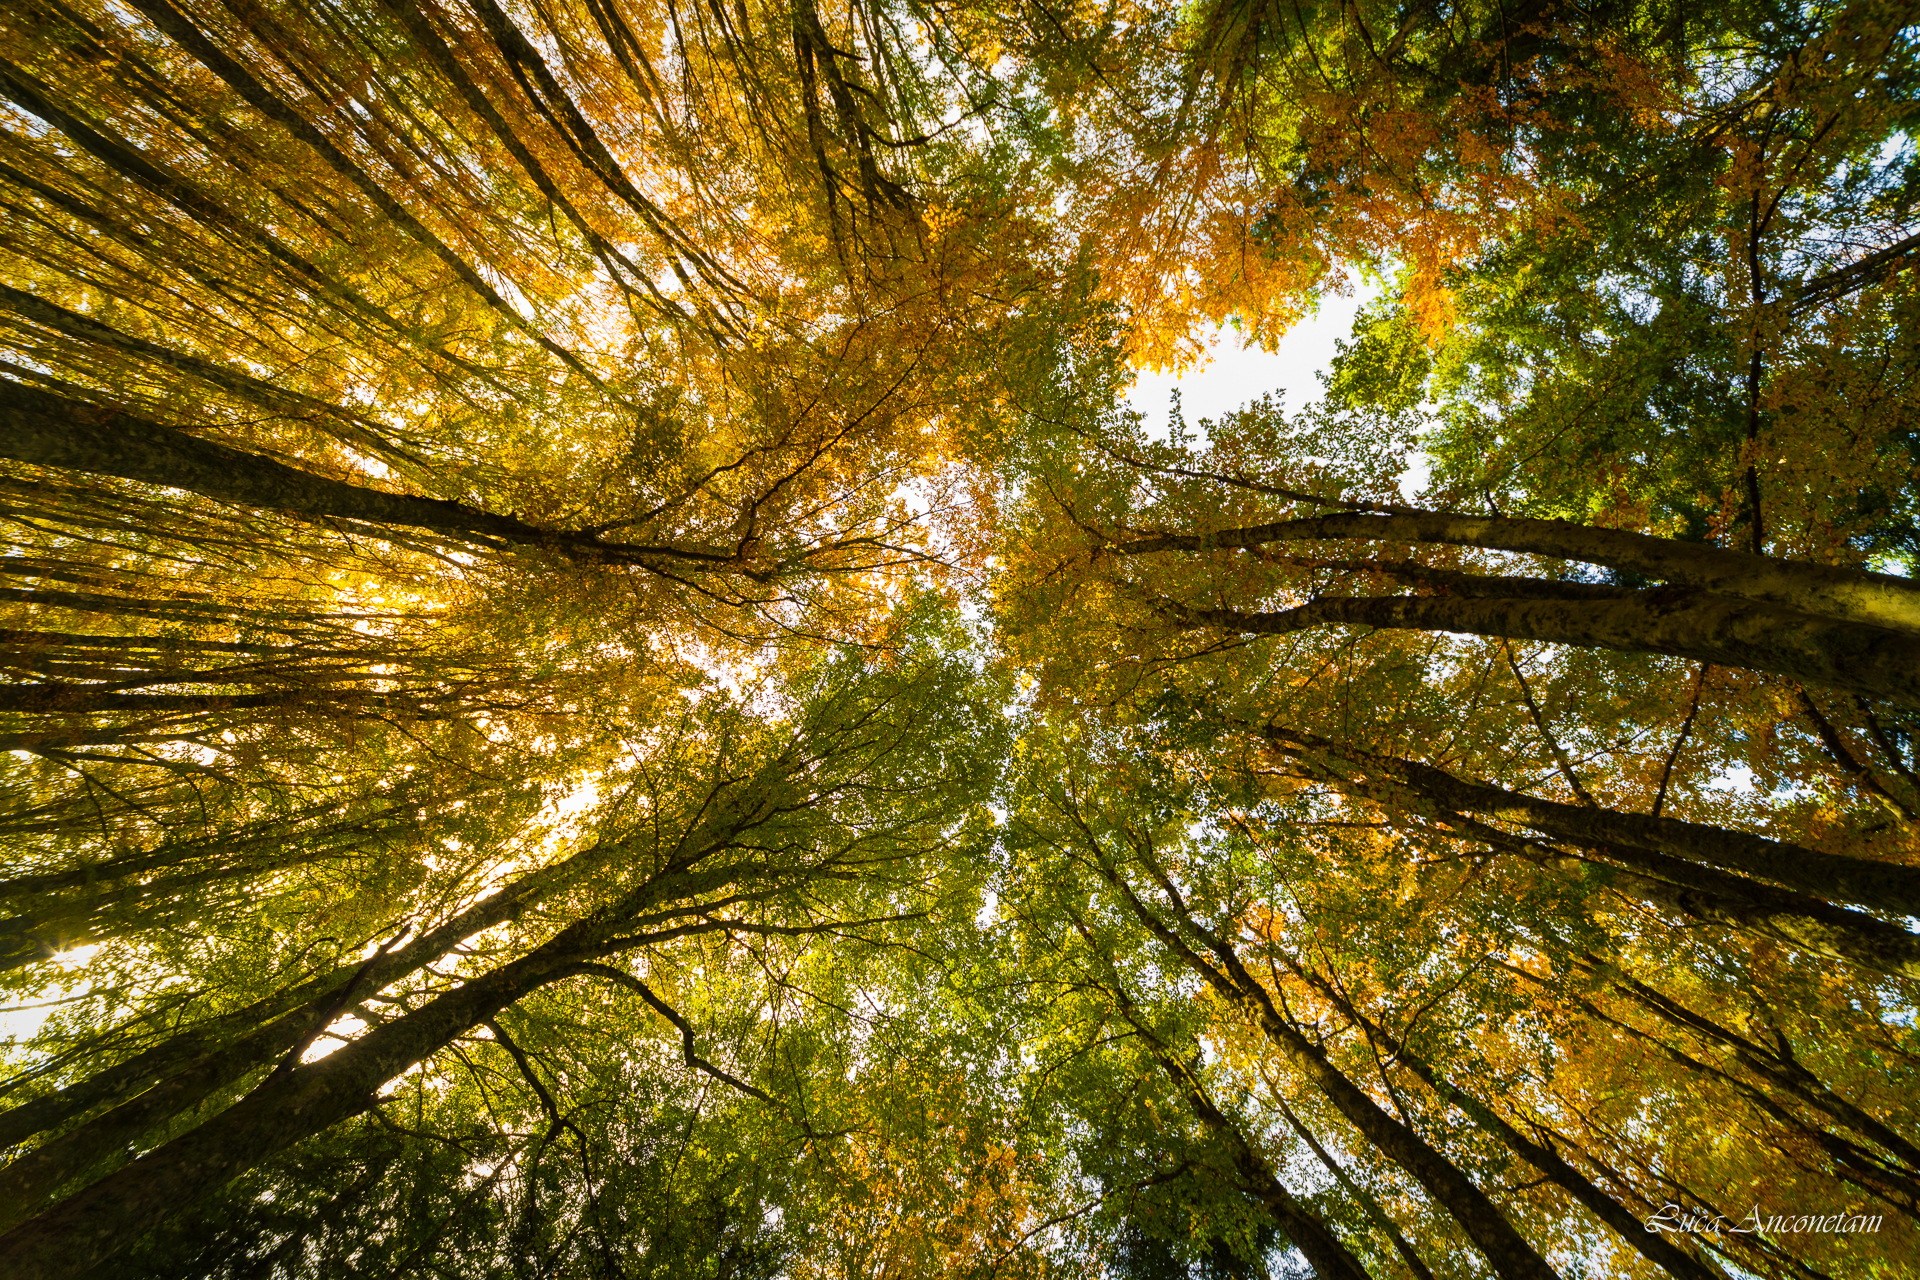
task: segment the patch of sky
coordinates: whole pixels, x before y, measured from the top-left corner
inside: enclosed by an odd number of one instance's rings
[[[1126,397],[1127,406],[1144,417],[1148,433],[1164,439],[1169,428],[1174,395],[1178,393],[1181,413],[1190,430],[1203,419],[1217,420],[1263,395],[1279,395],[1285,408],[1294,412],[1322,398],[1326,376],[1337,353],[1336,343],[1349,338],[1358,312],[1381,296],[1381,288],[1367,283],[1346,294],[1323,294],[1315,312],[1294,324],[1269,351],[1243,341],[1241,333],[1231,325],[1220,325],[1209,341],[1209,356],[1203,363],[1182,373],[1140,371]],[[1426,485],[1429,467],[1424,454],[1410,453],[1408,470],[1401,478],[1402,493],[1410,500]]]
[[[1744,765],[1738,765],[1723,772],[1707,784],[1709,789],[1749,795],[1754,794],[1757,790],[1752,770]]]
[[[1893,553],[1883,553],[1869,557],[1866,567],[1871,571],[1897,577],[1911,577],[1909,570],[1914,561]]]
[[[49,984],[40,991],[46,998],[27,1004],[0,1008],[0,1056],[38,1034],[43,1023],[59,1006],[74,1003],[90,996],[94,984],[91,980],[77,979],[71,982]],[[78,973],[100,948],[98,944],[87,944],[65,950],[50,961],[61,970]]]
[[[1149,430],[1163,435],[1168,424],[1173,392],[1179,391],[1183,415],[1191,424],[1204,418],[1217,419],[1262,395],[1285,391],[1285,404],[1294,410],[1321,397],[1321,376],[1330,368],[1338,340],[1348,338],[1358,311],[1379,296],[1378,288],[1363,287],[1348,296],[1323,295],[1316,312],[1293,325],[1270,352],[1242,342],[1239,331],[1223,324],[1209,341],[1210,359],[1182,374],[1141,371],[1127,397],[1127,404],[1146,418]]]

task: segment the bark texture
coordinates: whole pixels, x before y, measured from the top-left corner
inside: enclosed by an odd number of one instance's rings
[[[1326,779],[1338,782],[1391,779],[1445,808],[1522,825],[1550,836],[1589,848],[1622,847],[1652,851],[1766,881],[1827,901],[1849,902],[1902,915],[1920,915],[1920,868],[1825,853],[1795,844],[1702,823],[1554,802],[1456,775],[1424,763],[1381,756],[1316,737],[1274,727],[1265,736],[1284,751],[1308,755]]]
[[[1662,587],[1647,591],[1605,592],[1601,596],[1558,600],[1466,596],[1330,597],[1288,610],[1269,612],[1191,608],[1176,601],[1164,600],[1160,607],[1178,625],[1190,628],[1210,627],[1246,634],[1285,634],[1330,625],[1456,633],[1673,656],[1767,673],[1920,707],[1920,634],[1830,619],[1778,606],[1684,587]]]
[[[1534,554],[1631,571],[1675,585],[1779,605],[1820,616],[1920,634],[1920,585],[1901,577],[1861,570],[1793,561],[1565,521],[1410,511],[1392,514],[1349,513],[1285,521],[1197,536],[1158,536],[1121,543],[1115,549],[1124,554],[1255,546],[1284,541],[1357,540],[1453,545]]]

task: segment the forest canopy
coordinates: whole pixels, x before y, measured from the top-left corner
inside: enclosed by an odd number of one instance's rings
[[[1910,1276],[1920,1239],[1920,7],[1760,0],[1008,0],[5,0],[0,6],[0,906],[0,1270],[20,1280],[1048,1277],[1829,1278]],[[1332,293],[1369,292],[1316,397],[1152,426],[1125,399],[1140,370],[1193,368],[1220,331],[1270,346]]]

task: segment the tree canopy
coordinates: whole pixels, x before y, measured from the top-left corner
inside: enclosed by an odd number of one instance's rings
[[[0,1018],[0,1270],[27,1280],[1054,1277],[1900,1277],[1920,1251],[1920,11],[1908,3],[1209,0],[1197,4],[761,0],[19,0],[0,9]],[[1375,287],[1313,399],[1153,429],[1124,399],[1138,369],[1192,366],[1221,324],[1264,344],[1356,282]]]

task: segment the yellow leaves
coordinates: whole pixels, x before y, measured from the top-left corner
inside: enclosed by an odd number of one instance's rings
[[[927,229],[929,239],[936,243],[951,230],[963,222],[965,215],[948,204],[936,202],[929,202],[920,207],[919,214]]]
[[[1404,298],[1415,319],[1422,339],[1431,347],[1440,347],[1458,319],[1458,310],[1454,293],[1441,282],[1439,270],[1419,267],[1410,273],[1405,287]]]

